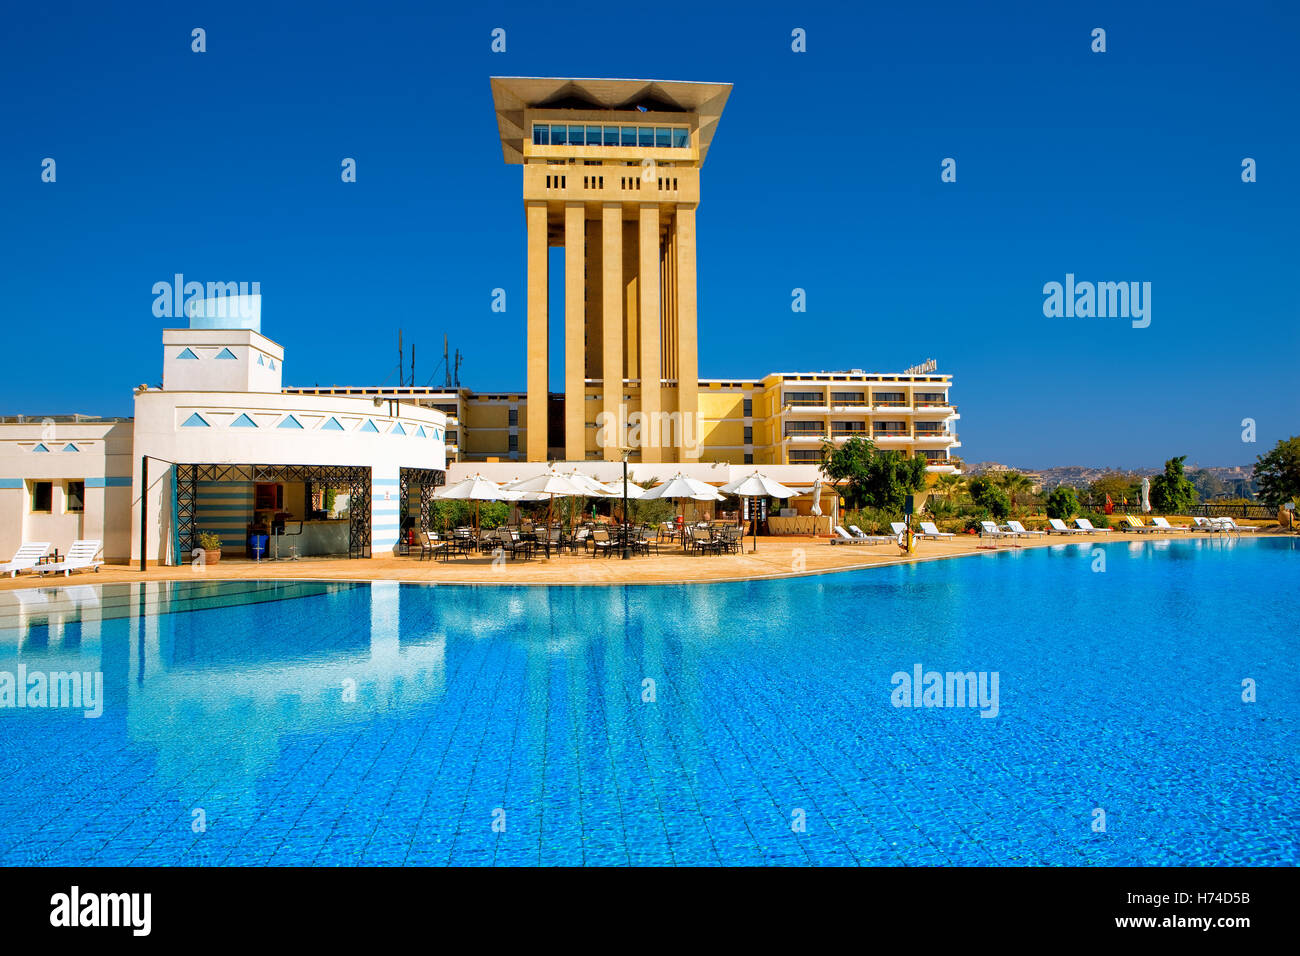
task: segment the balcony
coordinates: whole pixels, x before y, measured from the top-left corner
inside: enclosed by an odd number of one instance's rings
[[[802,431],[785,432],[784,441],[809,442],[820,442],[826,438],[825,432]]]
[[[912,437],[908,432],[888,431],[880,431],[872,433],[872,441],[877,444],[882,445],[897,445],[910,444],[914,441]]]
[[[917,443],[942,443],[955,442],[958,435],[954,432],[945,432],[925,431],[917,430],[914,436]]]

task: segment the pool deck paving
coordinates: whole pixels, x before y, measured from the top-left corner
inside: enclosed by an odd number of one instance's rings
[[[288,579],[301,580],[395,580],[421,583],[539,585],[671,584],[749,580],[826,573],[1040,547],[1195,538],[1221,539],[1223,535],[1208,533],[1143,534],[1118,532],[989,539],[966,534],[939,541],[918,540],[914,554],[904,555],[896,544],[833,544],[829,539],[805,536],[759,537],[755,553],[753,539],[748,537],[742,554],[708,555],[686,554],[669,544],[659,553],[624,560],[618,555],[593,557],[585,552],[560,556],[493,560],[490,555],[420,560],[418,556],[377,556],[369,559],[321,558],[256,562],[242,558],[226,558],[203,567],[151,565],[142,573],[137,565],[105,564],[97,573],[79,572],[69,577],[23,573],[16,578],[0,577],[0,590],[78,583],[106,584],[141,581],[192,580],[201,575],[212,580]],[[1246,532],[1241,538],[1268,535],[1268,531]]]

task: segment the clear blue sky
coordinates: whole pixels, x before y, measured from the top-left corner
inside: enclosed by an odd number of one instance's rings
[[[524,234],[520,168],[503,165],[487,79],[494,74],[729,81],[735,84],[705,168],[699,226],[700,371],[706,378],[853,367],[891,372],[933,356],[954,377],[964,458],[1023,464],[1151,465],[1177,453],[1204,464],[1245,464],[1300,424],[1293,369],[1300,340],[1300,107],[1300,16],[1294,3],[720,4],[286,4],[265,1],[198,4],[24,4],[8,8],[0,39],[0,289],[6,341],[0,412],[130,414],[132,386],[160,381],[162,352],[151,287],[178,272],[197,280],[261,282],[264,332],[287,347],[286,384],[395,382],[396,329],[418,344],[417,383],[432,375],[445,331],[465,354],[462,381],[476,390],[524,388]],[[1085,280],[1152,282],[1152,323],[1044,317],[1042,285],[1070,272]],[[358,159],[358,183],[340,182],[342,157]],[[488,311],[494,287],[507,289],[507,314]],[[957,159],[957,183],[940,183],[942,158]],[[191,28],[207,29],[207,53],[191,53]],[[808,313],[791,313],[792,288],[807,289]],[[1241,160],[1258,160],[1258,183],[1241,183]],[[1240,421],[1258,422],[1258,445],[1242,444]],[[492,28],[507,29],[507,53],[490,52]],[[1090,52],[1092,28],[1107,29],[1107,53]],[[57,183],[40,182],[42,158],[57,159]],[[790,51],[792,28],[806,29],[808,53]]]

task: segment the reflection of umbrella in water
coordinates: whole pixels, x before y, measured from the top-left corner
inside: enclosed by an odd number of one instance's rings
[[[751,475],[722,486],[723,492],[748,498],[771,497],[786,499],[797,495],[796,491],[781,484],[756,471]],[[757,551],[757,516],[755,512],[753,536],[754,543],[753,551]]]

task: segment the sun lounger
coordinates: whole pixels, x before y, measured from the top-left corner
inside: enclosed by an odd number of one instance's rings
[[[994,522],[989,520],[980,521],[981,531],[981,537],[986,535],[994,538],[1005,537],[1017,537],[1016,533],[1012,531],[1006,531],[1000,530]]]
[[[99,568],[104,562],[97,557],[102,550],[102,541],[94,539],[84,539],[73,542],[66,556],[59,562],[35,566],[35,570],[40,574],[61,572],[65,577],[75,570],[91,569],[97,573]]]
[[[1152,518],[1152,524],[1156,527],[1166,531],[1181,531],[1188,532],[1196,529],[1192,527],[1184,525],[1175,526],[1170,524],[1166,518],[1157,516]]]
[[[1147,533],[1161,532],[1163,529],[1153,525],[1144,525],[1141,520],[1131,515],[1124,515],[1124,524],[1120,530]]]
[[[1023,536],[1042,536],[1047,533],[1043,531],[1032,531],[1024,528],[1021,522],[1014,520],[1008,520],[1007,525],[1008,530],[1016,534]]]
[[[936,540],[955,537],[954,533],[940,531],[933,522],[927,522],[923,521],[920,524],[922,536]]]
[[[894,539],[881,536],[856,536],[850,533],[841,526],[836,525],[834,529],[837,536],[831,540],[831,544],[871,544],[888,542]]]
[[[1246,525],[1237,525],[1233,518],[1226,516],[1214,519],[1210,519],[1219,523],[1221,527],[1230,532],[1239,534],[1243,532],[1253,532],[1258,530],[1256,526]]]
[[[49,542],[30,542],[21,545],[10,561],[0,566],[0,572],[7,573],[11,578],[21,571],[33,569],[39,560],[48,553],[50,546]]]
[[[896,537],[905,533],[907,528],[906,524],[903,522],[891,522],[890,526],[894,536]],[[857,529],[851,526],[851,530],[857,531]]]
[[[1077,527],[1081,530],[1088,533],[1110,533],[1112,529],[1108,528],[1097,528],[1092,525],[1089,519],[1080,517],[1074,519]]]
[[[1049,533],[1056,533],[1066,535],[1081,534],[1085,533],[1083,529],[1069,527],[1059,518],[1048,518]]]

